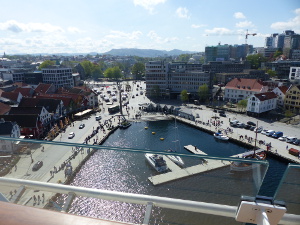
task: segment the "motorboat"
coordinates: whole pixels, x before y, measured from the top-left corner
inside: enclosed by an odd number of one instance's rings
[[[131,126],[131,123],[126,120],[124,120],[119,126],[120,129],[125,129]]]
[[[162,155],[147,153],[146,152],[145,156],[150,165],[158,172],[161,173],[165,172],[169,169],[168,168],[166,164],[166,161],[164,160]]]
[[[217,139],[227,141],[229,140],[229,136],[228,138],[227,136],[222,134],[223,133],[218,132],[216,133],[214,133],[214,137]]]
[[[179,166],[183,167],[184,165],[184,163],[181,157],[176,155],[166,155],[170,160]],[[176,153],[176,151],[171,149],[165,151],[168,151],[166,152],[172,153]]]
[[[261,164],[253,163],[240,162],[235,161],[230,164],[230,170],[234,172],[235,171],[248,171],[253,170],[253,169],[258,167]],[[266,158],[266,154],[264,150],[262,151],[256,151],[252,150],[254,151],[250,151],[243,154],[242,157],[244,159],[248,159],[265,160]]]

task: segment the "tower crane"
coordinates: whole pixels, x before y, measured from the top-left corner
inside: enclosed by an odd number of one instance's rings
[[[248,28],[245,36],[245,44],[247,44],[247,40],[249,35],[250,35],[254,36],[258,34],[256,33],[251,33],[253,34],[249,33],[248,32]]]

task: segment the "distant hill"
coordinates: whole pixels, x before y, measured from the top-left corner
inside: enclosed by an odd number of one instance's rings
[[[190,54],[195,53],[197,52],[188,51],[184,51],[176,49],[170,51],[162,50],[144,49],[127,48],[123,49],[113,49],[107,52],[101,54],[107,54],[117,56],[130,56],[149,57],[155,57],[168,55],[169,56],[174,56],[182,54]]]

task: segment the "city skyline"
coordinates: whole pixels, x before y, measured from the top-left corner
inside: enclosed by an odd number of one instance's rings
[[[71,1],[62,1],[54,0],[50,2],[42,2],[35,0],[24,1],[12,0],[1,5],[0,30],[0,52],[11,54],[26,53],[30,54],[39,53],[83,53],[96,52],[101,53],[120,48],[130,48],[168,50],[177,49],[191,51],[204,51],[205,46],[213,46],[219,44],[244,44],[247,30],[250,35],[256,32],[256,36],[249,35],[247,42],[255,47],[264,47],[266,37],[274,33],[281,33],[285,30],[293,30],[300,34],[300,5],[297,0],[277,1],[268,0],[264,1],[255,0],[250,2],[233,0],[229,2],[213,0],[186,1],[180,0],[121,0],[99,1],[94,0],[86,1],[77,0]]]

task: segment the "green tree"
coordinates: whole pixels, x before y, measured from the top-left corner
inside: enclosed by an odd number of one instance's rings
[[[278,49],[274,54],[273,56],[275,59],[284,53],[282,51],[281,49]]]
[[[200,101],[204,101],[208,99],[209,95],[209,89],[207,85],[208,84],[204,84],[200,86],[199,85],[198,92],[198,93]]]
[[[92,73],[93,65],[90,61],[86,60],[85,60],[80,63],[81,65],[84,69],[86,78],[90,78],[92,77]]]
[[[261,63],[264,62],[266,62],[266,58],[261,54],[252,54],[254,55],[250,55],[246,57],[246,60],[250,62],[252,70],[253,69],[257,69],[261,67]]]
[[[189,60],[192,56],[191,54],[182,54],[177,57],[176,61],[181,62],[188,62]]]
[[[91,75],[92,73],[92,78],[95,80],[103,76],[103,73],[99,65],[94,65],[92,69]]]
[[[274,71],[270,69],[269,69],[265,72],[271,76],[269,77],[277,77],[277,75],[276,71]]]
[[[119,67],[115,66],[117,67],[108,68],[105,70],[104,75],[106,78],[118,80],[118,79],[122,78],[122,72]]]
[[[133,75],[134,75],[137,80],[139,79],[140,80],[145,74],[145,64],[140,62],[136,63],[132,66],[132,67],[131,71]]]
[[[181,93],[180,98],[181,96],[181,101],[183,102],[187,102],[189,98],[187,90],[182,90]]]
[[[39,69],[40,70],[44,68],[46,68],[50,66],[55,65],[55,62],[50,60],[48,60],[44,61],[44,62],[40,64]]]
[[[238,101],[238,103],[237,104],[238,108],[242,108],[243,110],[246,109],[248,101],[247,99],[245,99]]]

